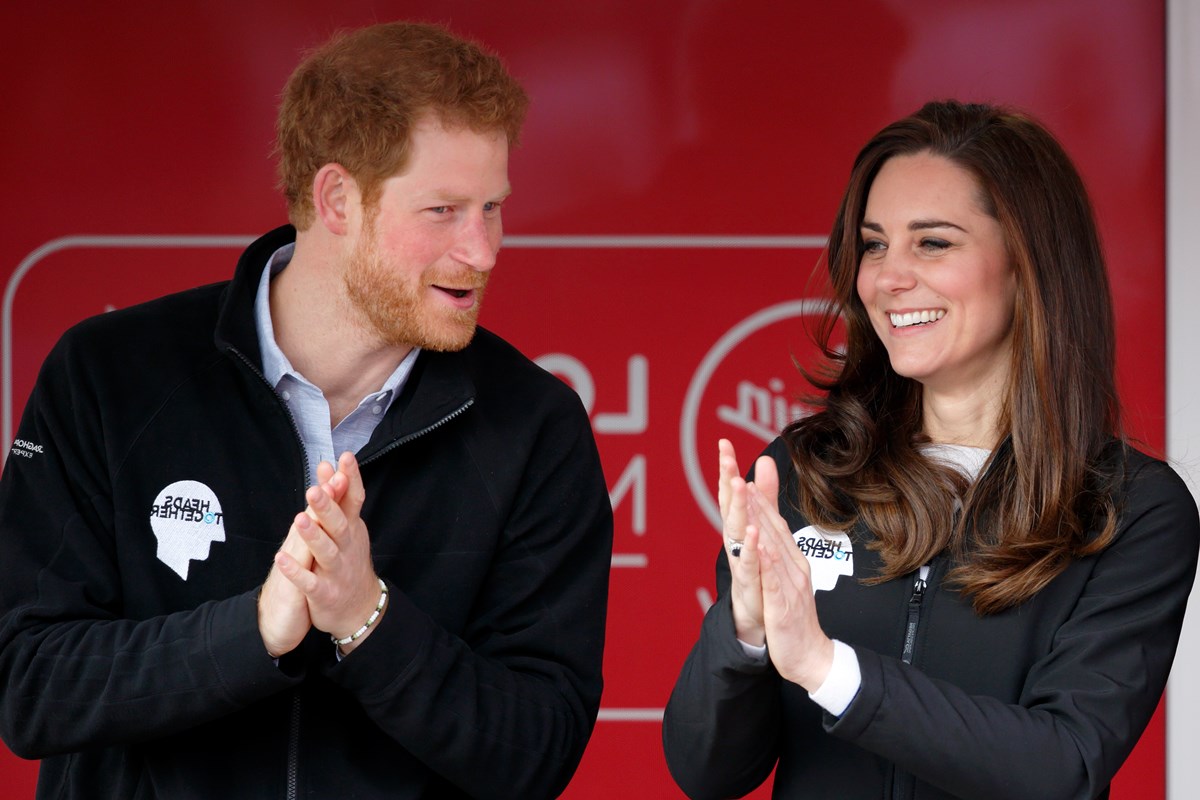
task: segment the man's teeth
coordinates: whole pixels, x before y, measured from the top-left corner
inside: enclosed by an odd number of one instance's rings
[[[901,313],[893,313],[889,314],[890,319],[893,327],[899,328],[908,327],[914,325],[938,321],[945,315],[945,310],[925,310],[900,314]]]

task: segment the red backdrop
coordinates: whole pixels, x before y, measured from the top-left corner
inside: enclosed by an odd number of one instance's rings
[[[62,329],[81,317],[229,275],[240,243],[284,219],[269,158],[275,100],[299,53],[340,27],[400,17],[441,21],[498,49],[529,89],[534,104],[511,170],[515,194],[505,207],[507,238],[482,321],[571,383],[588,402],[617,513],[604,705],[595,735],[567,797],[676,797],[659,744],[661,709],[711,596],[716,548],[710,489],[717,436],[733,437],[746,461],[796,408],[790,397],[803,388],[789,361],[812,356],[803,328],[812,271],[856,149],[878,128],[935,96],[1012,103],[1036,113],[1058,134],[1084,174],[1097,208],[1117,298],[1121,389],[1131,433],[1158,450],[1164,445],[1163,7],[1143,0],[939,3],[928,0],[848,0],[841,4],[715,0],[598,3],[568,10],[539,3],[379,2],[340,9],[314,2],[97,5],[74,2],[0,9],[5,124],[0,127],[0,152],[7,184],[0,271],[4,280],[4,436],[10,436],[42,358]],[[1163,797],[1163,723],[1157,718],[1117,780],[1115,799]],[[5,797],[31,797],[36,766],[0,751],[0,783]]]

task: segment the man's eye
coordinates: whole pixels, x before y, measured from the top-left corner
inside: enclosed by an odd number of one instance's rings
[[[501,206],[501,202],[497,201],[492,201],[484,204],[483,209],[485,213],[495,212],[499,210]]]
[[[451,210],[451,206],[438,206],[427,209],[436,214],[443,214],[447,213]]]

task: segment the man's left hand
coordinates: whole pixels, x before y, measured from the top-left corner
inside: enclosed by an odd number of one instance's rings
[[[309,488],[306,493],[308,508],[296,517],[294,527],[314,557],[310,570],[283,552],[277,556],[276,563],[283,575],[306,596],[313,626],[340,639],[358,630],[374,612],[380,599],[380,585],[372,564],[368,531],[360,516],[365,497],[365,490],[356,459],[348,451],[339,458],[338,468],[326,482]],[[341,646],[342,653],[347,654],[367,638],[374,629],[374,625],[352,642]]]

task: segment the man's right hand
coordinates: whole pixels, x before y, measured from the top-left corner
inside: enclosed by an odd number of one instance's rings
[[[266,650],[271,657],[277,658],[297,647],[307,634],[312,625],[305,595],[280,572],[278,564],[279,554],[286,553],[302,564],[311,564],[312,556],[308,548],[299,535],[294,522],[261,590],[258,602],[258,625]]]

